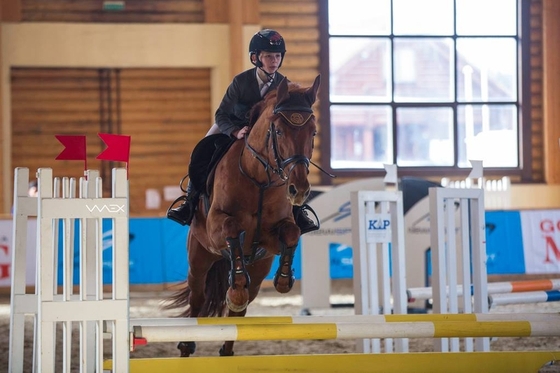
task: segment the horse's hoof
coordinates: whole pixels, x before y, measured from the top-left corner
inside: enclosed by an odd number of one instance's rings
[[[249,302],[248,299],[249,297],[247,288],[240,291],[235,291],[230,287],[226,295],[226,304],[229,310],[236,312],[240,312],[244,311],[247,307]]]
[[[219,355],[222,356],[234,356],[234,351],[231,351],[231,353],[225,353],[225,345],[224,345],[220,348],[219,353]]]
[[[282,273],[279,269],[276,273],[273,279],[273,284],[276,290],[280,293],[288,293],[292,288],[295,282],[295,278],[293,269],[287,274]]]
[[[188,357],[195,352],[196,348],[196,343],[191,341],[192,342],[179,342],[177,346],[177,347],[180,351],[180,357]]]

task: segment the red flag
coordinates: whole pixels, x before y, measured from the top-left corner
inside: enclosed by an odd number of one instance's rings
[[[86,160],[86,135],[54,135],[65,147],[59,155],[54,159],[59,160]]]
[[[130,136],[124,135],[120,135],[99,133],[98,136],[104,141],[107,146],[107,148],[98,155],[95,159],[115,161],[129,162],[130,150],[130,143],[131,139]]]

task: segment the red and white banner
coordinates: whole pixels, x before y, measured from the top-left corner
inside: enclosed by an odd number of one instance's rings
[[[525,273],[532,274],[560,273],[560,210],[541,210],[537,211],[521,211],[520,213],[525,264]]]
[[[13,238],[12,220],[0,220],[0,287],[5,287],[9,288],[11,284],[12,269],[11,265],[13,252]],[[36,220],[31,219],[28,221],[27,244],[26,269],[26,284],[32,287],[35,283],[35,262],[36,230]]]

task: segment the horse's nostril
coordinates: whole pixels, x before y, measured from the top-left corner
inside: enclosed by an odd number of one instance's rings
[[[297,194],[297,189],[292,183],[289,187],[289,191],[290,195],[291,195],[293,196]]]

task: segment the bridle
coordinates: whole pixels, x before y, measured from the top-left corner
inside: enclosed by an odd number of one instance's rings
[[[295,167],[299,164],[303,164],[308,172],[310,163],[312,163],[308,157],[304,155],[298,154],[285,158],[279,152],[278,140],[276,126],[271,120],[267,133],[265,143],[265,149],[268,149],[271,142],[272,150],[275,164],[273,165],[247,142],[249,136],[245,136],[245,148],[249,150],[253,156],[262,164],[267,174],[267,182],[264,183],[267,187],[272,186],[272,174],[276,174],[280,178],[281,182],[276,186],[284,185]],[[298,106],[290,107],[280,106],[273,109],[273,114],[280,114],[290,125],[300,127],[306,124],[311,115],[308,115],[306,120],[296,124],[285,115],[284,112],[292,112],[312,114],[313,110],[311,108],[303,106]],[[253,178],[246,174],[241,165],[241,155],[239,163],[240,170],[244,175],[248,177],[257,185],[261,188],[262,184],[257,182]],[[300,114],[298,118],[304,118]]]
[[[299,164],[304,164],[308,173],[311,160],[305,155],[298,154],[285,158],[281,157],[278,147],[278,141],[276,127],[273,121],[270,122],[265,141],[265,149],[268,149],[271,142],[275,165],[271,164],[268,159],[264,157],[248,143],[248,138],[250,134],[245,136],[245,146],[239,157],[239,168],[240,172],[259,188],[259,196],[257,212],[257,224],[251,247],[251,256],[245,262],[245,264],[250,264],[266,255],[266,250],[259,246],[260,242],[262,219],[262,214],[264,199],[264,191],[271,187],[278,187],[285,185],[293,169]],[[245,148],[251,153],[251,155],[261,163],[265,170],[267,175],[267,180],[262,184],[246,173],[242,166],[242,160]],[[299,127],[305,125],[313,112],[311,108],[302,106],[287,107],[279,106],[273,110],[273,114],[279,114],[288,122],[292,125],[296,126],[283,112],[287,111],[294,112],[305,113],[309,114],[306,120],[296,124]],[[273,183],[273,174],[277,175],[280,181],[277,183]],[[299,117],[303,118],[300,113]]]
[[[307,156],[299,154],[293,155],[287,158],[282,157],[279,151],[277,132],[275,124],[271,120],[267,133],[265,143],[265,149],[269,148],[271,142],[273,154],[275,164],[273,165],[247,142],[250,134],[245,136],[245,146],[239,157],[239,169],[242,174],[251,180],[259,189],[259,196],[257,214],[257,224],[251,247],[251,257],[244,263],[249,264],[261,258],[266,254],[266,250],[259,246],[260,242],[264,193],[269,187],[279,187],[285,185],[293,169],[299,164],[304,164],[308,173],[310,164],[314,165],[318,169],[331,177],[335,177],[310,160]],[[310,107],[302,106],[287,106],[281,105],[274,108],[273,114],[278,114],[293,127],[301,127],[305,125],[312,116],[313,111]],[[242,160],[245,148],[249,151],[253,157],[257,159],[265,169],[267,176],[267,180],[262,184],[246,173],[242,166]],[[275,173],[279,178],[279,182],[275,183],[272,180]],[[300,115],[304,113],[308,115]]]

